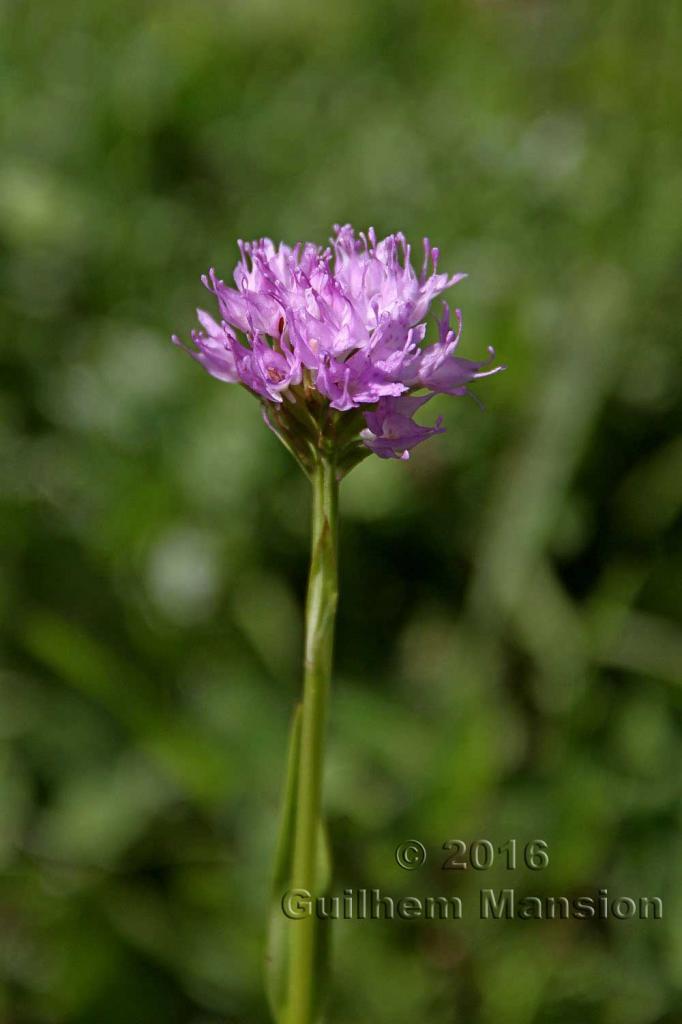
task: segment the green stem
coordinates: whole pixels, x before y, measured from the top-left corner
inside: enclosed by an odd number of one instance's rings
[[[292,882],[294,888],[308,890],[315,898],[320,859],[321,807],[325,731],[332,662],[334,626],[338,592],[337,556],[337,516],[338,486],[335,466],[331,460],[321,456],[310,475],[313,488],[311,561],[305,612],[305,655],[299,768],[297,793]],[[312,1024],[314,1012],[314,983],[318,922],[313,914],[291,924],[291,952],[288,981],[288,1024]]]

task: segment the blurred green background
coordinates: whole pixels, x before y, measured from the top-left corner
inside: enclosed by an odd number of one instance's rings
[[[172,330],[187,336],[197,303],[211,308],[198,276],[211,265],[230,273],[239,236],[326,240],[335,221],[433,238],[446,269],[470,272],[453,299],[464,310],[463,354],[477,359],[492,342],[509,372],[479,387],[487,412],[462,399],[440,401],[449,433],[421,447],[408,465],[368,460],[343,484],[342,587],[326,795],[336,865],[334,889],[377,886],[390,895],[460,894],[470,911],[462,922],[346,922],[336,927],[336,965],[329,1021],[456,1024],[673,1024],[682,1020],[681,635],[675,623],[681,600],[682,543],[673,531],[681,497],[680,346],[682,247],[682,4],[530,0],[216,2],[3,2],[1,6],[2,481],[0,598],[4,647],[0,694],[0,1021],[4,1024],[265,1024],[260,961],[288,724],[299,687],[302,600],[307,566],[308,487],[245,393],[212,380],[168,343]],[[536,894],[662,896],[663,921],[481,922],[475,896],[482,884]],[[552,859],[546,872],[442,873],[444,840],[547,840]],[[411,875],[394,864],[395,845],[413,836],[426,844],[430,861]]]

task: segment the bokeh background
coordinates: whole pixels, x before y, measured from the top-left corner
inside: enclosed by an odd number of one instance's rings
[[[244,392],[217,383],[168,343],[172,330],[188,335],[196,304],[211,305],[198,278],[211,264],[229,274],[239,236],[326,240],[335,221],[433,238],[445,268],[470,272],[454,299],[464,310],[463,354],[477,358],[491,342],[510,370],[478,388],[488,410],[460,398],[440,402],[449,433],[421,447],[408,465],[368,460],[343,484],[342,587],[326,798],[335,855],[335,891],[367,885],[394,895],[460,894],[469,910],[463,922],[340,923],[329,1023],[674,1024],[682,1020],[681,633],[682,544],[673,531],[681,497],[680,344],[682,245],[682,5],[548,0],[395,2],[68,0],[50,4],[4,1],[1,6],[2,482],[0,598],[4,649],[0,694],[0,956],[2,1024],[265,1024],[260,961],[288,724],[299,689],[302,602],[307,564],[308,486]],[[481,922],[475,896],[482,885],[532,894],[662,896],[663,921]],[[546,871],[442,873],[446,839],[547,840],[552,858]],[[412,875],[397,868],[393,848],[413,836],[427,846],[429,863]]]

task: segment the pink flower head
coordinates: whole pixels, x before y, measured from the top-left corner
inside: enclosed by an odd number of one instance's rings
[[[228,286],[212,269],[202,280],[217,300],[221,322],[198,310],[202,330],[191,333],[194,347],[185,349],[214,376],[224,381],[239,382],[263,401],[266,421],[296,450],[297,435],[309,424],[316,425],[301,450],[324,439],[333,446],[337,438],[343,438],[345,456],[363,446],[383,457],[407,458],[412,447],[436,433],[443,433],[443,426],[421,427],[411,416],[435,394],[465,395],[471,381],[500,372],[502,366],[488,367],[495,354],[491,347],[488,361],[472,361],[455,355],[461,334],[461,313],[456,310],[456,330],[452,330],[449,307],[444,302],[435,342],[428,344],[426,319],[434,298],[466,276],[438,273],[438,250],[425,238],[423,263],[418,274],[412,266],[410,246],[401,232],[378,241],[373,228],[357,237],[351,225],[337,226],[329,247],[319,247],[311,243],[276,246],[269,238],[239,245],[241,257],[233,274],[235,287]],[[349,422],[356,432],[349,437]]]

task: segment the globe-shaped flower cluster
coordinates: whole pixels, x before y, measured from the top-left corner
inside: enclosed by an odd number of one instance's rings
[[[438,250],[425,238],[422,268],[418,274],[411,264],[411,248],[401,232],[378,241],[373,228],[357,237],[351,225],[338,226],[328,248],[308,243],[275,246],[267,237],[250,243],[239,242],[241,257],[234,271],[234,288],[219,279],[213,269],[201,280],[216,297],[221,320],[217,321],[202,309],[197,311],[202,330],[192,331],[193,347],[182,346],[215,378],[241,384],[262,400],[264,418],[306,469],[313,465],[320,452],[334,459],[341,475],[372,451],[383,458],[408,459],[411,448],[443,429],[440,417],[433,426],[420,426],[412,416],[436,394],[465,395],[471,381],[500,372],[501,366],[490,367],[495,352],[490,346],[488,360],[477,362],[455,355],[461,335],[461,312],[455,309],[456,330],[452,328],[449,306],[444,302],[433,341],[426,343],[426,318],[434,298],[467,275],[438,273]]]

